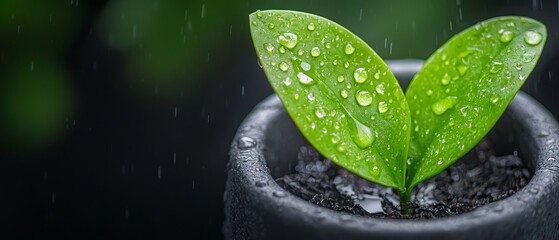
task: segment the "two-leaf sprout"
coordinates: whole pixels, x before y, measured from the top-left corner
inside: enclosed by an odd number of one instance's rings
[[[431,56],[412,80],[405,94],[393,74],[382,59],[362,40],[343,27],[329,20],[315,15],[292,11],[271,10],[256,12],[250,15],[251,34],[258,57],[269,81],[290,115],[304,136],[320,153],[337,164],[370,181],[397,189],[400,193],[401,213],[410,214],[409,204],[413,187],[445,169],[473,148],[493,127],[535,66],[544,46],[547,35],[545,26],[541,23],[525,17],[500,17],[481,22],[454,36]]]

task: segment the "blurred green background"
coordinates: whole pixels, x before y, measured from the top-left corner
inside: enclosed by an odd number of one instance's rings
[[[259,9],[287,9],[311,12],[338,22],[362,38],[384,59],[426,58],[454,34],[482,20],[499,15],[523,15],[535,18],[548,25],[549,38],[544,55],[524,89],[537,98],[557,116],[559,109],[556,94],[555,67],[558,60],[555,53],[559,40],[557,24],[557,1],[483,1],[479,0],[377,1],[292,0],[244,1],[191,0],[185,1],[148,0],[62,1],[0,0],[0,177],[4,223],[18,236],[32,235],[37,238],[98,236],[109,237],[186,237],[193,232],[203,233],[208,239],[221,238],[222,203],[228,148],[238,124],[256,103],[272,92],[257,63],[248,28],[248,14]]]

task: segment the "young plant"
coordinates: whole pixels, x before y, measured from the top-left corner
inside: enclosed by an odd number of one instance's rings
[[[270,10],[255,12],[249,16],[251,32],[256,51],[269,81],[290,115],[302,133],[319,152],[337,164],[366,179],[399,190],[402,214],[411,214],[409,206],[412,188],[423,181],[439,173],[473,148],[487,133],[497,121],[533,69],[542,51],[547,35],[545,25],[532,19],[521,17],[498,17],[476,24],[453,37],[432,55],[411,82],[405,95],[393,74],[382,59],[362,40],[340,25],[319,16],[293,11]]]

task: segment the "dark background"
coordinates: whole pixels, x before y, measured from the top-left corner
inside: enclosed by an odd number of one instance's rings
[[[248,14],[258,9],[292,9],[318,14],[340,23],[365,40],[385,59],[426,58],[451,36],[482,20],[499,15],[523,15],[540,20],[548,26],[547,46],[539,63],[523,89],[538,99],[558,117],[559,111],[557,73],[559,38],[559,8],[557,1],[468,1],[464,0],[400,1],[290,1],[280,0],[258,1],[212,1],[118,0],[106,1],[66,0],[62,1],[2,0],[0,4],[0,223],[0,235],[17,238],[145,238],[220,239],[223,219],[223,195],[229,146],[238,125],[254,105],[272,92],[257,62],[248,30]]]

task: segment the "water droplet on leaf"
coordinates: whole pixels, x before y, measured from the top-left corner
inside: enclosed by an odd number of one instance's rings
[[[498,98],[500,97],[496,95],[492,95],[490,98],[490,102],[494,104],[498,102],[500,98]]]
[[[350,116],[353,120],[354,124],[350,124],[350,134],[352,139],[356,144],[358,146],[361,148],[365,148],[371,146],[375,139],[375,137],[371,129],[367,126],[361,123],[361,122]]]
[[[432,105],[431,108],[432,110],[436,115],[440,115],[444,113],[449,109],[453,107],[456,103],[457,102],[457,98],[451,96],[444,99],[440,100]]]
[[[543,37],[542,36],[540,33],[532,31],[527,31],[529,32],[526,32],[524,40],[526,43],[533,46],[539,44],[542,40]]]
[[[316,27],[314,23],[309,23],[307,27],[307,28],[309,31],[313,31],[317,28]]]
[[[499,62],[493,62],[490,68],[490,72],[493,73],[498,73],[503,67],[503,63]]]
[[[355,96],[356,99],[359,105],[364,106],[362,107],[368,106],[371,104],[373,99],[371,93],[367,91],[359,91]]]
[[[323,108],[320,107],[316,109],[315,113],[316,117],[320,119],[324,118],[326,114]]]
[[[305,71],[309,71],[311,69],[311,65],[309,63],[305,62],[301,62],[300,67],[301,65],[301,68]]]
[[[376,88],[376,92],[382,95],[384,94],[385,88],[384,83],[381,83],[377,85]]]
[[[305,74],[301,72],[300,71],[297,75],[299,82],[305,85],[310,85],[314,83],[314,79]]]
[[[287,63],[283,62],[282,61],[279,65],[280,70],[285,72],[286,71],[290,68],[289,67]]]
[[[308,94],[307,97],[310,101],[314,101],[315,99],[315,97],[313,93],[312,92]]]
[[[461,74],[459,75],[464,75],[467,71],[468,67],[465,65],[460,65],[456,67],[458,71]]]
[[[340,94],[344,99],[348,97],[348,93],[347,90],[343,89],[344,90],[341,90]]]
[[[281,45],[287,47],[288,49],[292,49],[293,48],[297,45],[298,41],[298,37],[296,34],[292,33],[284,33],[278,37],[278,40]]]
[[[447,74],[445,74],[441,80],[441,82],[443,85],[447,85],[449,84],[451,79],[449,75]]]
[[[332,143],[335,144],[339,142],[340,141],[340,137],[337,135],[332,135],[331,140]]]
[[[270,43],[265,43],[264,45],[265,49],[269,52],[272,52],[274,50],[274,46]]]
[[[379,102],[378,106],[378,110],[380,113],[384,113],[388,111],[388,107],[387,103],[383,102],[385,101],[380,101],[382,102]]]
[[[283,81],[286,86],[290,86],[292,83],[292,81],[290,77],[286,77],[284,81]]]
[[[527,52],[523,54],[522,57],[523,61],[527,63],[527,62],[531,62],[535,57],[535,53],[531,52]]]
[[[367,71],[363,68],[357,68],[354,72],[354,78],[355,82],[359,83],[363,83],[364,82],[368,79],[368,75]]]
[[[509,31],[505,31],[503,32],[502,33],[500,37],[500,41],[504,43],[508,43],[509,42],[513,39],[514,35],[515,34]]]
[[[380,168],[378,166],[374,166],[370,171],[370,174],[375,177],[378,177],[380,174]]]
[[[343,75],[339,75],[341,76],[338,76],[337,81],[341,83],[341,81],[342,83],[345,79]]]
[[[320,48],[316,47],[313,47],[311,50],[311,54],[313,57],[317,57],[319,56],[321,52]]]
[[[345,46],[344,50],[345,54],[350,55],[355,51],[355,48],[349,43]]]

